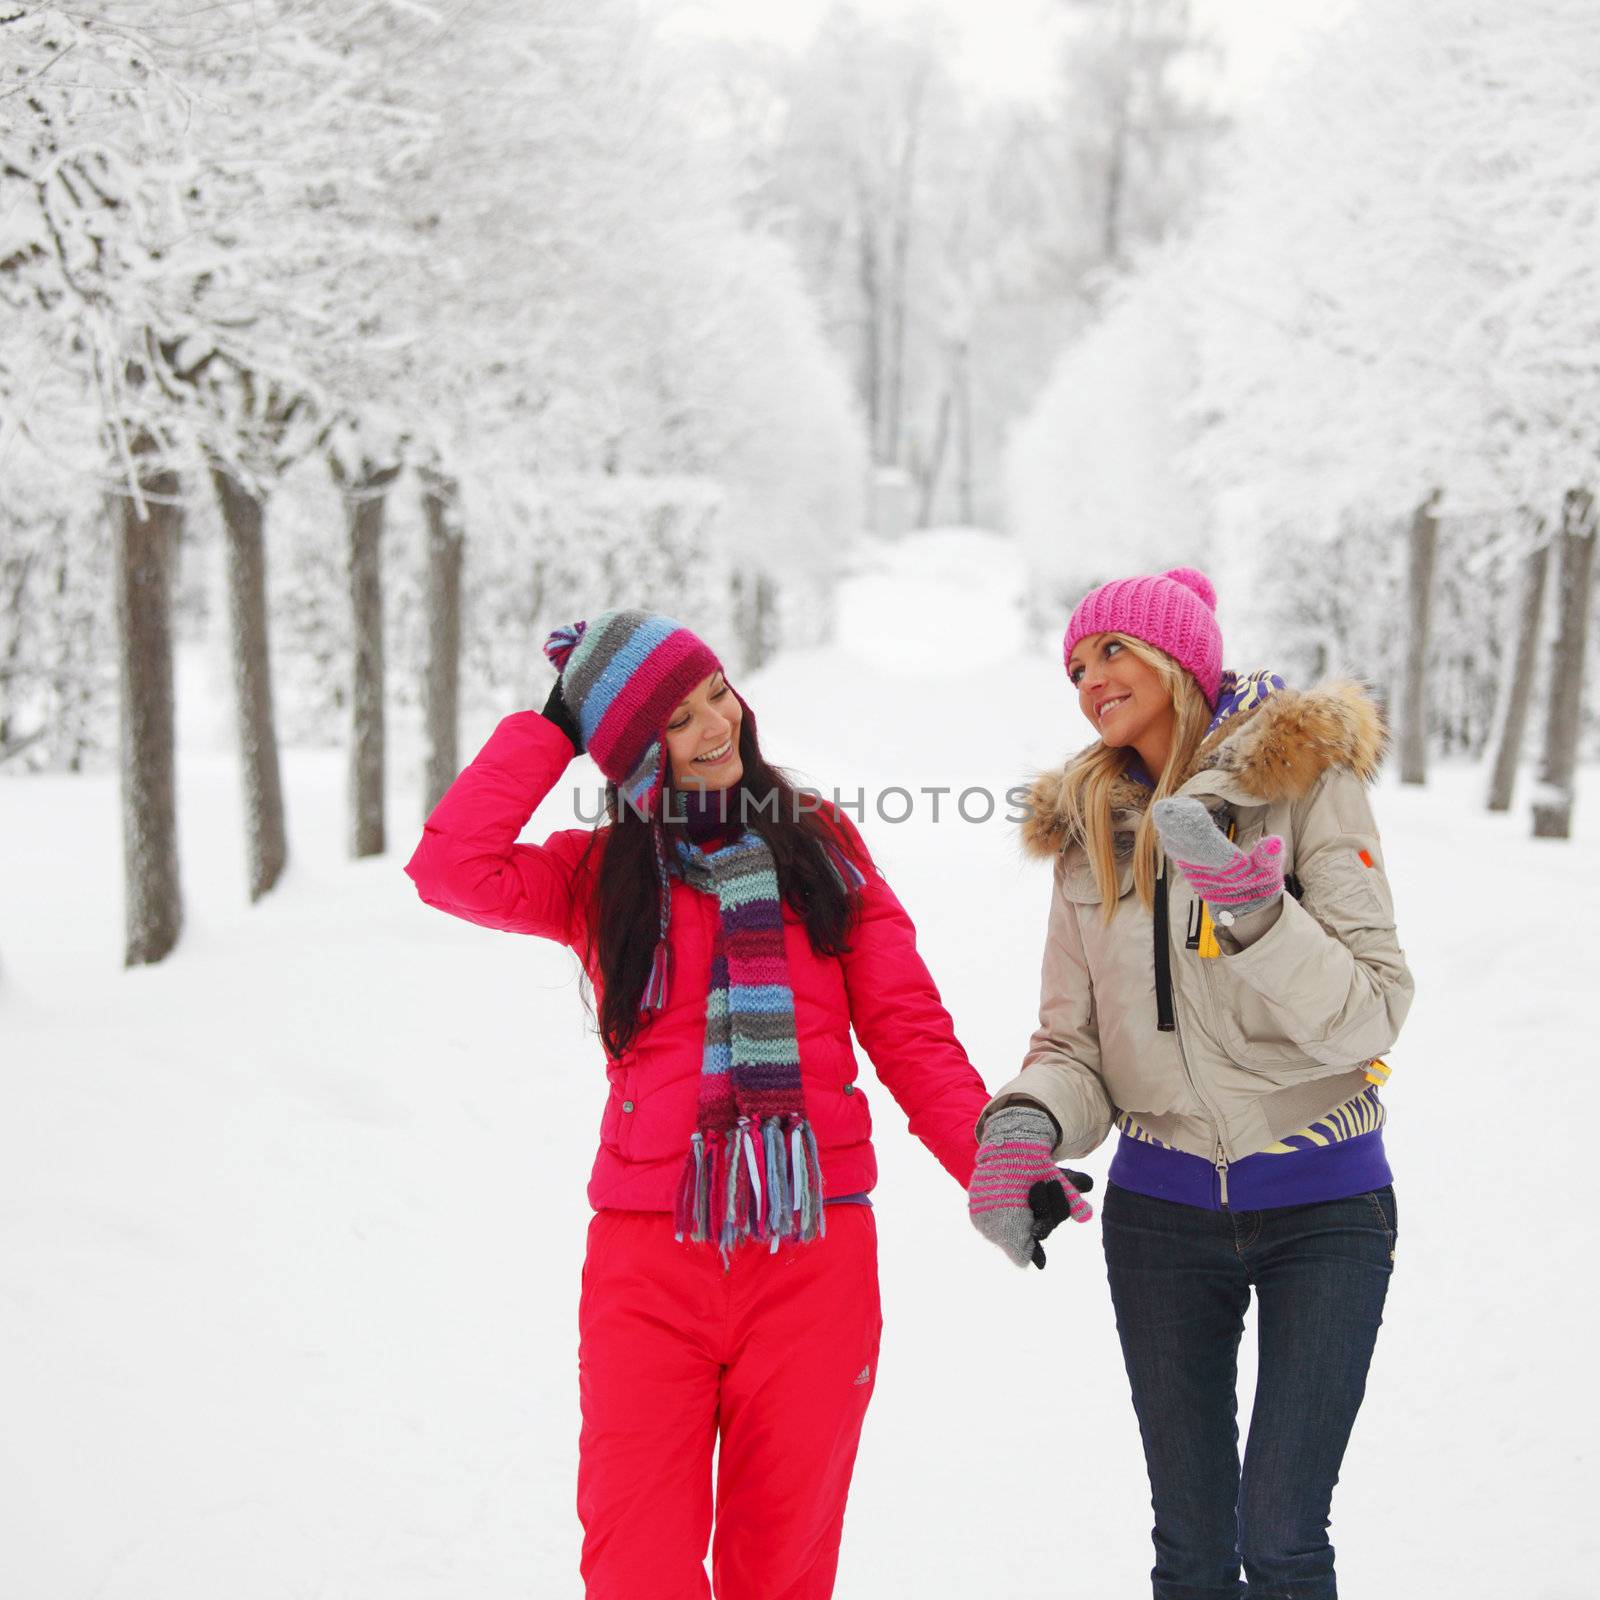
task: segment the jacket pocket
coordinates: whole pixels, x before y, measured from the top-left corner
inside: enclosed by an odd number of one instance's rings
[[[816,1130],[820,1141],[826,1129],[828,1144],[850,1145],[869,1141],[872,1134],[872,1122],[866,1095],[857,1082],[849,1082],[840,1087],[825,1089],[826,1122]],[[816,1121],[815,1113],[808,1103],[808,1110]]]
[[[826,1058],[803,1075],[803,1092],[807,1114],[821,1147],[846,1147],[871,1140],[872,1123],[866,1095],[856,1077],[857,1064],[852,1053],[840,1059]]]
[[[1064,898],[1078,905],[1100,905],[1102,896],[1091,863],[1085,851],[1079,846],[1073,846],[1063,860],[1058,875],[1058,883]],[[1129,895],[1133,887],[1133,870],[1131,856],[1118,853],[1117,860],[1117,893],[1119,900]]]
[[[602,1146],[609,1148],[624,1156],[628,1154],[628,1135],[631,1123],[631,1115],[624,1111],[624,1106],[629,1105],[626,1072],[620,1078],[611,1082],[602,1116],[600,1135]]]
[[[1349,1066],[1330,1067],[1307,1054],[1287,1033],[1271,1007],[1251,985],[1227,977],[1223,957],[1200,963],[1211,1022],[1222,1050],[1235,1065],[1282,1086],[1346,1070]]]

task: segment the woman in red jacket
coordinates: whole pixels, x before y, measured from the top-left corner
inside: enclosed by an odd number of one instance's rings
[[[425,902],[488,927],[557,939],[577,951],[592,986],[610,1086],[588,1198],[593,1206],[580,1304],[582,1570],[590,1600],[704,1600],[709,1542],[717,1600],[826,1600],[832,1593],[847,1490],[875,1372],[881,1323],[871,1191],[877,1171],[849,1033],[852,1026],[916,1133],[963,1186],[973,1172],[975,1122],[987,1099],[916,948],[913,926],[842,812],[811,804],[762,758],[753,717],[709,648],[686,628],[653,613],[617,610],[553,635],[545,649],[561,674],[544,712],[509,715],[435,808],[407,870]],[[584,747],[607,776],[608,825],[555,833],[540,847],[515,842],[529,817]],[[712,1462],[718,1443],[714,1541]]]

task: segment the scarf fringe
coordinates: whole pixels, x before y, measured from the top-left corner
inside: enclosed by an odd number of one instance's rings
[[[662,940],[655,948],[649,973],[641,999],[641,1012],[658,1011],[665,1006],[669,984],[669,945]]]
[[[804,1117],[804,1093],[786,959],[782,981],[774,984],[771,963],[782,936],[781,897],[772,852],[759,834],[748,830],[738,839],[708,853],[687,839],[676,840],[676,860],[688,886],[717,898],[718,919],[713,947],[700,1097],[700,1125],[684,1164],[675,1210],[677,1238],[716,1243],[725,1263],[740,1244],[759,1239],[775,1251],[783,1241],[809,1242],[824,1235],[822,1175],[815,1136]],[[830,867],[845,885],[861,876],[846,856],[830,852]],[[749,984],[779,992],[752,1002]],[[774,1051],[774,1042],[787,1042],[794,1052],[779,1070],[785,1056]],[[658,864],[665,870],[661,830],[657,829]],[[670,887],[663,883],[662,906],[669,904]]]
[[[653,846],[657,870],[659,902],[658,936],[647,980],[641,996],[639,1011],[641,1016],[648,1016],[665,1008],[668,993],[670,974],[670,931],[671,877],[668,867],[664,834],[660,818],[656,817],[651,822]]]
[[[747,1241],[765,1242],[774,1253],[784,1241],[807,1243],[826,1236],[825,1199],[818,1147],[814,1131],[804,1118],[793,1114],[757,1122],[746,1116],[724,1132],[701,1130],[694,1133],[681,1178],[674,1211],[676,1239],[698,1243],[715,1242],[724,1258]]]
[[[834,871],[847,891],[859,890],[866,884],[866,878],[851,856],[841,847],[829,843],[826,847],[826,854]]]

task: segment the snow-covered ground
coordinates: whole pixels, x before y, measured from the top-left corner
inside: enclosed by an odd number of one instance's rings
[[[286,767],[294,865],[266,903],[246,906],[235,769],[216,730],[216,674],[204,657],[185,662],[180,821],[189,921],[180,950],[158,969],[121,971],[118,806],[111,780],[31,778],[0,783],[0,1600],[576,1600],[576,1306],[587,1173],[604,1087],[568,953],[460,924],[420,905],[400,870],[419,825],[415,755],[395,762],[389,857],[352,865],[343,855],[341,758],[291,751]],[[1588,911],[1600,873],[1600,771],[1588,773],[1573,844],[1534,844],[1524,816],[1487,817],[1473,772],[1443,768],[1425,791],[1384,784],[1378,800],[1418,997],[1388,1092],[1401,1215],[1399,1264],[1367,1401],[1336,1502],[1334,1531],[1348,1593],[1377,1600],[1590,1600],[1597,1568],[1592,1137],[1600,1116],[1592,1019],[1600,943]],[[1148,1594],[1148,1499],[1093,1227],[1058,1236],[1046,1274],[1016,1272],[969,1230],[960,1194],[869,1081],[880,1147],[885,1343],[845,1534],[841,1600],[926,1596],[1128,1600]],[[904,546],[853,580],[836,648],[789,657],[744,684],[770,753],[826,788],[1005,786],[1084,740],[1055,658],[1012,654],[1019,577],[998,541],[951,533]],[[1032,1023],[1049,877],[1020,860],[1004,821],[967,822],[922,796],[910,822],[864,821],[867,838],[912,914],[964,1041],[991,1084],[1012,1073]],[[562,792],[530,824],[535,839],[570,816]]]

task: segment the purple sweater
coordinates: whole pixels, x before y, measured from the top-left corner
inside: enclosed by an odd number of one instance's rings
[[[1307,1204],[1344,1198],[1385,1186],[1393,1180],[1382,1141],[1386,1113],[1375,1086],[1264,1151],[1227,1164],[1227,1209],[1238,1211]],[[1107,1181],[1143,1195],[1212,1210],[1222,1210],[1222,1172],[1213,1162],[1157,1141],[1126,1113],[1118,1121],[1121,1134]]]

